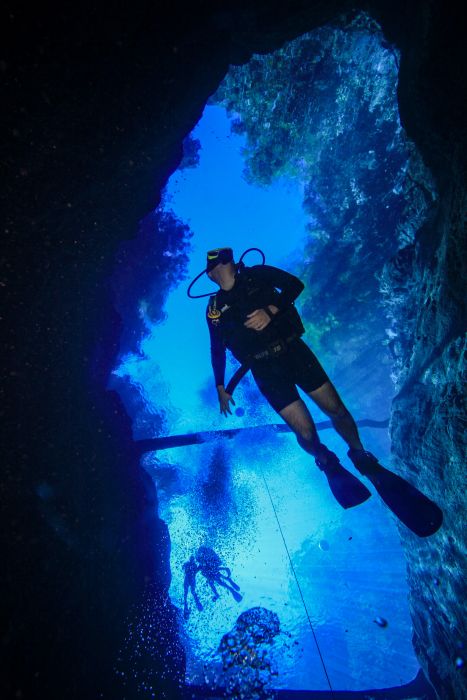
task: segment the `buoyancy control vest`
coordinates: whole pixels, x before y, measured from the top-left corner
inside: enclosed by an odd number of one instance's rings
[[[258,280],[253,269],[245,267],[236,277],[236,281],[232,290],[227,291],[221,290],[209,298],[208,316],[218,328],[225,346],[229,349],[239,362],[245,362],[254,354],[266,349],[273,343],[279,340],[285,341],[293,336],[300,337],[305,331],[300,316],[293,303],[278,312],[264,330],[259,332],[253,329],[246,328],[244,324],[247,319],[247,315],[258,309],[273,305],[279,306],[278,302],[280,294],[275,287]]]

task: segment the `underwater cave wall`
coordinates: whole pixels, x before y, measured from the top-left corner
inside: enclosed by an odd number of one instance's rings
[[[162,523],[143,519],[148,495],[132,444],[131,426],[117,393],[104,390],[120,343],[121,321],[115,312],[109,281],[118,244],[136,234],[137,222],[158,203],[158,193],[182,158],[182,142],[199,118],[208,97],[215,91],[231,63],[243,63],[254,53],[268,51],[350,9],[348,2],[315,3],[298,0],[292,3],[270,2],[203,3],[188,14],[183,3],[141,3],[117,10],[83,4],[69,8],[42,6],[23,15],[17,7],[8,8],[5,56],[0,63],[5,102],[13,107],[5,117],[4,165],[9,182],[1,194],[6,214],[3,244],[7,246],[2,284],[7,300],[7,361],[2,406],[6,434],[3,483],[5,583],[4,605],[9,620],[2,641],[8,675],[2,677],[4,697],[93,698],[98,690],[113,698],[125,696],[112,671],[127,612],[146,595],[148,580],[166,633],[153,647],[154,677],[162,697],[175,697],[183,672],[174,614],[166,597],[169,581],[167,534]],[[424,227],[412,249],[387,272],[393,279],[402,265],[401,305],[393,311],[401,332],[399,387],[392,418],[393,448],[399,470],[441,503],[446,525],[435,538],[420,542],[401,532],[407,555],[416,648],[422,665],[442,699],[467,695],[462,653],[465,548],[461,428],[461,330],[465,318],[461,288],[465,257],[462,237],[465,225],[465,135],[462,25],[453,8],[440,2],[391,3],[374,1],[354,4],[373,13],[389,39],[401,49],[399,101],[402,123],[435,176],[440,200],[437,217]],[[407,299],[414,315],[407,317]]]
[[[413,541],[414,537],[401,529],[401,537],[406,552],[414,633],[414,647],[432,682],[442,697],[462,697],[465,692],[465,672],[464,668],[466,631],[464,609],[466,596],[465,570],[466,552],[465,498],[466,486],[465,461],[466,449],[465,412],[465,304],[458,283],[466,276],[462,219],[465,215],[466,201],[462,186],[455,184],[443,193],[436,219],[427,224],[418,241],[404,257],[402,265],[397,259],[392,263],[398,274],[404,269],[404,280],[395,289],[397,328],[403,339],[398,348],[399,371],[396,375],[399,391],[393,402],[391,433],[393,458],[398,469],[443,507],[444,523],[439,532],[427,541]]]
[[[399,252],[387,267],[392,279],[393,310],[400,342],[394,369],[397,393],[393,403],[391,422],[392,451],[395,467],[440,504],[444,512],[444,525],[437,534],[426,541],[417,540],[405,530],[399,528],[407,559],[415,648],[422,666],[441,698],[463,697],[466,693],[465,649],[466,632],[464,609],[466,596],[465,416],[465,329],[467,316],[465,306],[466,256],[466,119],[459,101],[464,90],[460,76],[465,65],[460,49],[460,18],[434,4],[420,7],[419,17],[411,22],[411,34],[401,41],[402,57],[399,80],[399,101],[401,121],[436,178],[440,203],[435,214],[419,231],[414,244]],[[392,19],[386,28],[388,37],[396,30]]]

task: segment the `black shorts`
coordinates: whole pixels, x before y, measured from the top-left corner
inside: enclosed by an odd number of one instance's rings
[[[259,360],[255,360],[251,368],[252,374],[259,389],[277,413],[294,401],[300,399],[297,386],[307,393],[316,390],[326,382],[330,380],[314,353],[299,337],[288,344],[285,352],[279,355]]]

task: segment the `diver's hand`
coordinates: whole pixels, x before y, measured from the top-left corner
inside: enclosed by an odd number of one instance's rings
[[[229,403],[230,402],[235,406],[235,402],[233,399],[232,395],[226,392],[223,386],[218,385],[217,389],[220,408],[220,412],[227,418],[227,413],[232,414]]]
[[[258,309],[247,315],[247,320],[244,324],[245,327],[258,331],[262,331],[272,320],[268,314],[264,309]],[[279,309],[271,304],[268,308],[273,314],[277,313]]]

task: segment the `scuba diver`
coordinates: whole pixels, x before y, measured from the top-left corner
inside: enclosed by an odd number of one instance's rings
[[[196,556],[196,560],[198,563],[198,569],[206,579],[214,594],[213,601],[216,601],[220,597],[215,586],[215,583],[224,587],[231,593],[234,599],[239,603],[243,597],[239,592],[240,588],[231,578],[231,570],[227,567],[222,565],[219,555],[211,548],[204,546],[200,546],[197,551]]]
[[[295,433],[299,445],[314,458],[317,465],[327,477],[334,496],[344,508],[352,507],[369,499],[371,493],[361,482],[341,465],[337,456],[321,442],[309,410],[297,391],[298,385],[331,420],[333,427],[349,446],[348,456],[360,471],[370,469],[377,460],[372,454],[364,449],[354,420],[316,356],[300,337],[305,331],[294,302],[305,286],[297,277],[281,269],[263,264],[248,267],[235,265],[232,248],[219,248],[208,252],[206,270],[208,277],[220,287],[219,291],[210,298],[206,311],[211,344],[211,358],[220,409],[223,415],[231,414],[232,388],[224,383],[227,347],[242,366],[242,370],[250,369],[260,391],[272,407]]]
[[[206,319],[210,335],[211,359],[220,410],[226,418],[235,402],[232,391],[249,369],[261,393],[294,433],[300,446],[314,458],[316,464],[326,477],[334,497],[343,508],[350,508],[366,501],[372,494],[361,481],[342,466],[337,455],[322,443],[309,410],[297,391],[297,387],[304,391],[329,418],[335,430],[348,445],[348,456],[358,471],[370,480],[387,506],[404,524],[421,537],[433,534],[442,525],[443,515],[438,506],[406,480],[382,466],[376,457],[363,446],[356,423],[318,359],[301,338],[305,330],[294,304],[305,285],[295,276],[281,269],[264,264],[264,254],[258,248],[249,248],[235,264],[232,247],[211,249],[207,254],[206,268],[189,284],[187,293],[190,298],[210,297],[206,311]],[[192,295],[189,290],[204,273],[220,288],[215,294]],[[225,386],[226,349],[242,364]],[[246,267],[241,260],[251,250],[260,251],[263,264]]]

